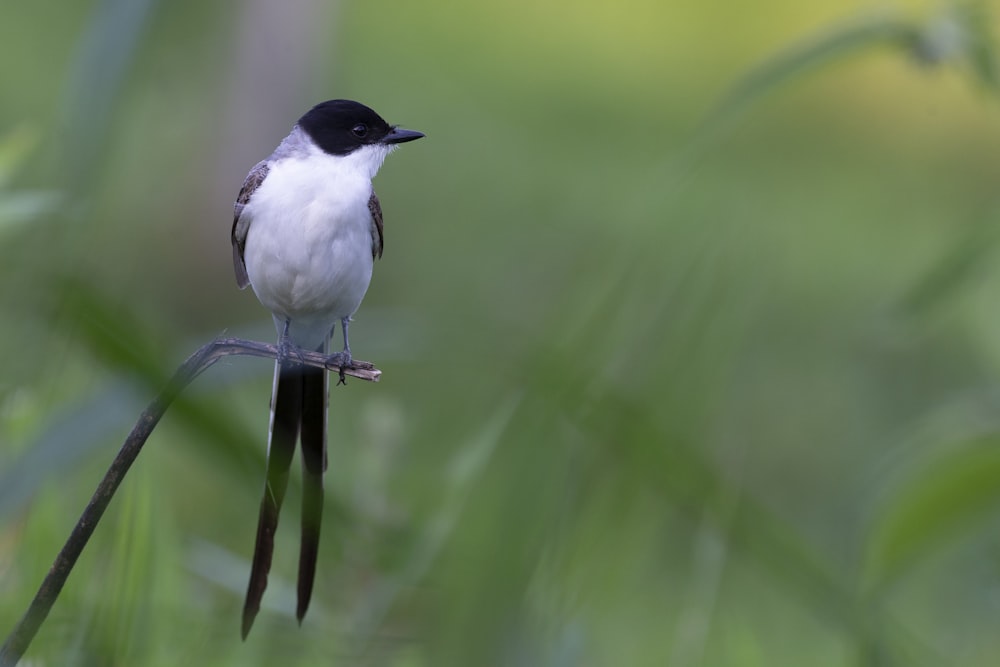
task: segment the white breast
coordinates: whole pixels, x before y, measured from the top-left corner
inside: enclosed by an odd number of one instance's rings
[[[286,317],[291,320],[290,333],[293,341],[303,347],[317,347],[340,320],[353,314],[359,306],[369,286],[373,268],[371,218],[368,203],[371,193],[371,175],[358,167],[352,157],[331,156],[315,149],[305,155],[281,158],[272,163],[266,178],[253,195],[243,212],[250,220],[244,252],[244,258],[251,285],[261,303],[273,312],[280,330]]]

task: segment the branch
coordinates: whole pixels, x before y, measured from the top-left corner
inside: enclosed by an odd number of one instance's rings
[[[26,651],[62,589],[71,571],[122,480],[161,418],[174,399],[198,376],[222,357],[237,355],[244,355],[277,359],[281,356],[279,350],[275,345],[233,338],[219,338],[203,346],[183,363],[156,399],[142,412],[57,557],[26,612],[0,648],[0,667],[14,667]],[[341,367],[335,363],[337,357],[304,350],[295,350],[295,360],[305,365],[322,368],[367,381],[378,382],[381,372],[368,362],[354,360],[352,368]]]

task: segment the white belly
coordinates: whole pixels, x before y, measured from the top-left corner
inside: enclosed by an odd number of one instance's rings
[[[334,326],[343,318],[350,317],[358,308],[369,286],[373,268],[371,218],[367,203],[371,193],[370,180],[346,174],[331,161],[326,163],[285,158],[275,163],[243,212],[251,220],[244,249],[244,258],[251,285],[260,302],[273,313],[280,333],[286,319],[290,321],[290,337],[299,346],[314,348],[326,340]]]

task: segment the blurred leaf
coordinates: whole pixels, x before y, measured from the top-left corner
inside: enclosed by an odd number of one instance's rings
[[[973,70],[977,75],[981,83],[994,91],[1000,88],[1000,73],[998,69],[997,40],[991,29],[994,25],[987,7],[982,3],[969,4],[965,9],[966,25],[969,32],[969,39],[967,49],[967,55]]]
[[[515,415],[521,399],[513,397],[499,403],[493,415],[485,421],[482,429],[457,449],[443,476],[443,497],[438,508],[425,523],[422,534],[401,568],[378,583],[353,614],[353,624],[357,629],[359,644],[366,648],[375,641],[389,612],[404,597],[423,581],[448,540],[452,539],[461,512],[468,502],[468,497],[486,471],[492,454],[500,442],[508,425]]]
[[[145,467],[132,471],[133,478],[121,487],[116,510],[108,518],[107,527],[113,533],[113,545],[101,563],[102,571],[92,578],[100,582],[100,592],[95,601],[95,613],[92,620],[93,626],[87,637],[87,644],[94,656],[115,656],[115,662],[122,664],[134,663],[137,646],[149,640],[149,611],[155,600],[149,599],[153,588],[150,584],[152,570],[155,563],[156,524],[153,520],[153,494],[157,487],[152,480],[155,474]]]
[[[0,138],[0,187],[7,185],[18,168],[22,165],[25,160],[37,147],[39,138],[39,132],[35,127],[27,124],[22,124],[12,129]]]
[[[77,51],[72,60],[73,68],[67,83],[63,105],[66,114],[62,120],[68,128],[67,135],[72,141],[71,150],[66,151],[70,179],[88,184],[95,174],[94,167],[101,153],[107,149],[108,135],[113,123],[115,106],[121,101],[120,92],[126,81],[129,68],[137,61],[136,54],[143,44],[142,39],[159,5],[159,0],[102,0],[95,8],[77,46]]]
[[[162,353],[165,345],[157,344],[155,332],[139,320],[135,311],[131,309],[112,305],[102,294],[80,281],[67,278],[62,285],[61,314],[71,319],[72,329],[97,358],[111,367],[141,380],[156,391],[161,390],[169,376]]]
[[[35,127],[25,124],[13,129],[0,138],[0,234],[14,230],[23,224],[55,210],[60,202],[61,196],[54,191],[32,190],[7,191],[3,188],[9,183],[28,157],[37,148],[39,135]]]
[[[605,390],[596,403],[601,411],[585,414],[587,429],[602,434],[615,446],[616,455],[624,457],[640,480],[662,493],[672,503],[696,516],[703,510],[714,521],[721,532],[731,539],[781,584],[800,596],[809,607],[838,620],[844,628],[858,634],[862,632],[852,589],[821,555],[803,540],[795,529],[749,496],[747,492],[721,474],[716,465],[697,449],[673,437],[654,422],[652,413],[624,397]]]
[[[826,33],[780,53],[742,77],[703,122],[703,129],[714,129],[742,113],[753,103],[769,94],[780,85],[829,63],[865,49],[883,45],[908,46],[918,35],[916,28],[911,24],[894,17],[872,17],[839,26]]]
[[[24,191],[7,193],[0,191],[0,233],[13,231],[26,223],[53,212],[57,209],[62,200],[61,196],[51,191]]]
[[[112,369],[141,382],[146,391],[145,405],[164,389],[168,380],[183,360],[162,337],[162,332],[141,321],[134,310],[113,306],[104,295],[80,282],[65,281],[60,316],[70,318],[70,329],[95,357]],[[230,464],[245,463],[250,456],[264,457],[262,451],[246,448],[246,442],[254,440],[240,420],[233,418],[223,406],[206,398],[200,391],[206,380],[203,376],[178,396],[167,414],[168,418],[178,419],[217,446],[204,451],[208,454],[224,456]],[[138,417],[138,408],[133,416]]]
[[[813,544],[800,529],[760,501],[723,471],[717,462],[702,449],[703,443],[678,423],[684,420],[680,406],[690,412],[694,405],[667,402],[665,396],[635,396],[609,382],[594,382],[586,378],[593,370],[550,351],[535,381],[543,381],[535,397],[547,412],[569,415],[579,430],[598,440],[605,457],[605,467],[626,466],[635,487],[653,490],[663,500],[663,516],[676,508],[698,521],[708,519],[739,555],[746,557],[803,608],[833,624],[864,650],[878,650],[887,655],[906,655],[916,646],[925,660],[907,664],[932,664],[937,653],[883,610],[876,600],[866,608],[849,573]],[[695,326],[689,332],[693,340],[707,340],[717,322],[705,322],[701,329]],[[691,400],[710,400],[713,393],[708,387],[700,387]],[[724,355],[725,345],[716,340],[714,355]],[[675,349],[687,351],[691,347],[675,340]],[[641,363],[649,365],[653,361],[645,358]]]
[[[703,122],[700,134],[712,134],[740,115],[751,105],[785,83],[828,64],[864,50],[884,46],[900,49],[925,65],[967,61],[981,82],[995,89],[997,82],[996,47],[983,3],[966,3],[961,5],[948,5],[925,22],[921,23],[894,16],[879,16],[866,18],[842,25],[780,53],[742,77]]]
[[[0,522],[32,499],[45,482],[63,477],[135,419],[142,407],[141,401],[136,398],[134,386],[121,382],[113,384],[102,391],[93,392],[63,412],[49,415],[46,428],[24,450],[22,455],[8,464],[0,474]]]
[[[893,488],[880,515],[872,526],[867,550],[864,580],[868,589],[887,585],[904,575],[909,568],[945,547],[953,541],[967,536],[970,524],[995,513],[1000,505],[1000,434],[990,434],[955,446],[943,455],[924,461],[905,479]]]
[[[937,306],[948,303],[958,295],[961,290],[968,287],[970,279],[988,266],[996,251],[998,232],[997,222],[1000,217],[1000,209],[995,208],[969,227],[967,231],[952,248],[941,253],[935,264],[918,277],[917,283],[904,294],[900,301],[900,307],[904,314],[911,316],[925,314]]]
[[[956,61],[967,51],[968,35],[966,20],[967,16],[951,5],[934,14],[915,34],[911,46],[911,53],[919,63],[930,66]]]
[[[998,85],[995,40],[991,29],[992,25],[987,8],[983,2],[950,3],[938,11],[918,30],[912,43],[912,55],[922,64],[933,66],[945,63],[967,63],[980,83],[988,88],[996,89]]]

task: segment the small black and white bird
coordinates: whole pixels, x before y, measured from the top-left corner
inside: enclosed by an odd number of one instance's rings
[[[342,327],[345,347],[336,355],[341,366],[351,366],[348,325],[369,287],[374,261],[383,251],[383,216],[371,183],[386,156],[399,144],[424,137],[422,133],[389,125],[372,109],[351,100],[332,100],[320,103],[304,114],[272,154],[251,169],[236,200],[231,238],[236,279],[241,290],[250,285],[261,303],[272,312],[282,350],[304,349],[327,353],[329,342],[338,322]],[[297,612],[300,623],[308,607],[316,569],[323,500],[322,476],[327,466],[326,448],[328,372],[294,362],[294,355],[283,354],[276,364],[272,396],[266,479],[242,624],[242,636],[246,637],[259,610],[271,564],[275,532],[297,440],[301,440],[303,468],[303,498]]]

